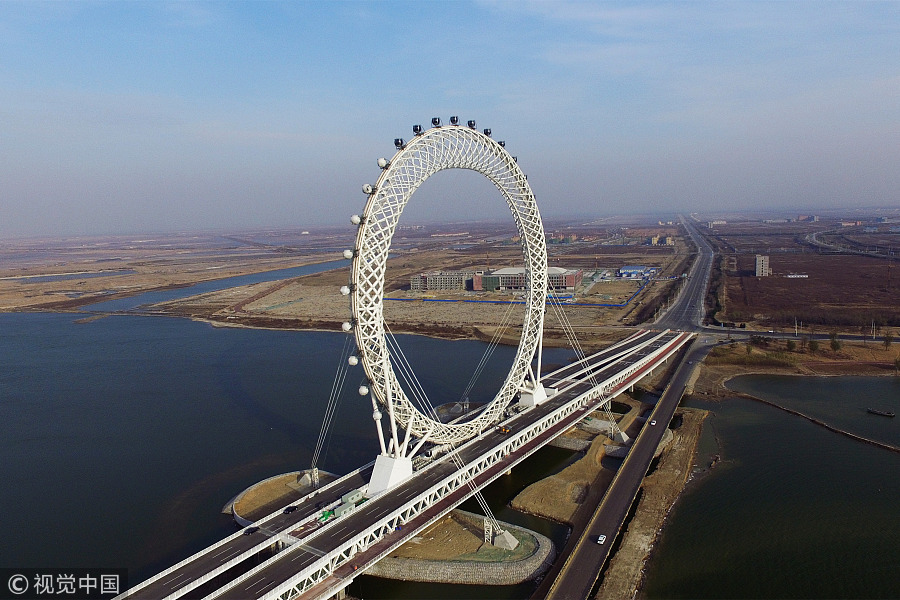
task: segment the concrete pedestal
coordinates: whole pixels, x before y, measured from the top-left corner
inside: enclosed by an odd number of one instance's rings
[[[534,388],[529,391],[522,392],[519,405],[524,407],[529,408],[542,404],[550,397],[556,394],[558,390],[553,388],[544,388],[543,384],[538,383]]]
[[[410,477],[412,474],[412,462],[410,458],[396,458],[381,453],[376,459],[371,478],[366,495],[372,497],[393,487]]]

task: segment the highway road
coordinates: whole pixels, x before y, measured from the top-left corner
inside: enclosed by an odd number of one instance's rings
[[[444,458],[415,473],[415,477],[380,496],[363,504],[354,512],[341,518],[340,522],[321,527],[315,526],[315,517],[322,511],[317,505],[323,501],[334,502],[343,494],[367,484],[372,466],[328,485],[316,496],[299,503],[296,511],[287,514],[278,512],[257,523],[261,530],[248,535],[238,533],[187,559],[161,576],[157,576],[126,593],[123,598],[158,598],[184,594],[204,583],[214,589],[221,583],[211,582],[210,573],[254,556],[271,545],[275,536],[292,535],[285,541],[296,542],[270,559],[251,576],[235,585],[225,580],[210,597],[234,598],[257,597],[278,586],[334,548],[338,547],[456,471],[457,466]],[[591,536],[607,532],[607,552],[617,532],[645,473],[656,446],[680,399],[680,391],[661,398],[653,414],[658,426],[644,428],[616,477],[621,483],[607,494],[601,506],[602,517],[596,516],[590,527]],[[657,322],[658,327],[691,331],[700,329],[703,312],[703,302],[713,257],[713,250],[691,224],[682,220],[699,249],[698,256],[676,301]],[[505,425],[515,432],[540,419],[592,387],[582,376],[583,381],[541,405],[512,417]],[[491,430],[460,448],[459,453],[466,465],[503,441],[504,434]],[[614,363],[599,370],[594,377],[600,382],[621,370],[623,363]],[[682,364],[669,387],[674,390],[682,378],[686,381],[688,371]],[[408,535],[408,531],[389,536],[391,546],[400,545]],[[567,575],[559,581],[567,589],[581,589],[586,583],[569,582]],[[579,547],[570,558],[581,565],[583,550]],[[641,343],[641,335],[625,343],[627,348]],[[633,363],[649,351],[641,351],[625,363]],[[367,557],[357,555],[359,567],[365,569]],[[598,557],[597,547],[595,543],[586,556]],[[593,578],[588,585],[588,592],[600,569],[597,565]],[[552,376],[544,382],[549,388],[555,384]],[[555,376],[557,381],[567,374],[565,370]],[[618,352],[622,348],[600,352],[601,359],[605,352]]]
[[[157,600],[176,593],[183,594],[203,584],[202,577],[216,570],[241,556],[252,557],[265,550],[272,544],[271,536],[281,532],[295,532],[296,537],[304,536],[305,524],[316,523],[315,519],[322,511],[316,506],[322,502],[331,503],[339,499],[344,494],[365,485],[371,476],[372,463],[358,471],[322,487],[320,491],[309,498],[309,502],[300,502],[296,511],[286,514],[279,511],[255,523],[261,530],[250,535],[242,535],[247,530],[242,530],[212,546],[189,557],[163,575],[155,577],[125,593],[120,598]]]
[[[554,564],[532,598],[588,598],[608,557],[664,433],[674,414],[693,370],[715,344],[709,337],[706,342],[694,343],[672,376],[663,394],[651,413],[616,474],[599,507],[582,532],[574,532],[561,554],[567,558]],[[704,302],[714,256],[714,250],[690,222],[682,217],[682,222],[698,249],[698,255],[676,300],[656,322],[657,327],[699,332],[709,332],[703,326]],[[606,536],[603,544],[597,544],[600,535]]]
[[[236,585],[221,589],[209,597],[240,599],[262,595],[317,561],[319,557],[348,542],[360,532],[375,525],[391,512],[417,497],[458,470],[455,463],[447,459],[442,459],[419,472],[410,480],[361,505],[357,510],[341,518],[340,525],[326,528],[303,543],[290,547],[277,555],[250,577]],[[515,416],[503,423],[513,432],[520,431],[529,424],[538,421],[593,387],[591,383],[582,381],[564,392],[550,398],[547,402]],[[458,453],[464,464],[470,464],[506,439],[506,435],[492,430],[460,447]],[[400,545],[417,532],[415,524],[410,523],[403,531],[391,536],[389,543],[357,554],[352,562],[361,572],[389,549]],[[579,413],[540,436],[533,448],[519,457],[510,457],[510,463],[517,462],[570,427],[583,416]],[[473,492],[465,485],[457,495],[442,501],[443,506],[435,507],[435,512],[444,512],[465,500]],[[674,339],[678,335],[672,332],[658,342],[628,358],[627,362],[633,363],[656,348]],[[621,360],[598,370],[594,376],[601,382],[622,370]],[[625,347],[634,347],[647,340],[642,334],[626,342]],[[512,464],[499,464],[490,472],[499,474],[507,470]],[[599,352],[598,357],[617,352],[622,348]],[[310,590],[310,597],[320,596],[325,590]],[[357,574],[352,568],[345,575]],[[421,527],[428,523],[423,519]]]
[[[414,478],[383,495],[362,504],[357,511],[323,526],[316,521],[323,503],[331,506],[342,494],[366,485],[371,473],[371,465],[329,484],[314,494],[296,503],[297,509],[289,513],[277,511],[254,524],[260,529],[248,534],[238,532],[126,592],[121,598],[157,598],[182,596],[203,585],[204,593],[220,594],[224,597],[244,597],[261,595],[316,561],[319,557],[350,539],[367,526],[380,521],[388,514],[456,471],[457,465],[443,457],[417,473]],[[591,388],[583,373],[579,383],[572,385],[571,378],[577,377],[578,364],[574,363],[556,371],[546,382],[549,387],[559,382],[572,387],[544,404],[511,417],[505,424],[514,432],[525,428]],[[605,349],[591,357],[596,379],[604,380],[678,336],[672,333],[633,355],[617,362],[608,362],[624,351],[633,349],[657,334],[641,332],[617,347]],[[271,559],[263,570],[235,586],[231,586],[232,571],[215,577],[210,573],[231,568],[266,551],[278,538],[291,545]],[[474,460],[502,442],[507,436],[496,431],[489,431],[461,448],[459,452],[464,462]],[[541,444],[561,433],[548,431]],[[396,536],[398,546],[408,532]]]
[[[695,226],[683,217],[682,222],[698,249],[698,255],[688,274],[687,279],[675,301],[665,313],[656,320],[656,327],[663,329],[678,329],[684,331],[701,331],[704,314],[704,301],[709,281],[714,252],[712,247],[697,230]]]
[[[681,399],[694,365],[702,359],[712,346],[695,344],[688,352],[684,360],[675,371],[664,393],[660,398],[615,476],[600,506],[575,544],[565,561],[548,574],[544,580],[550,584],[541,586],[533,597],[565,599],[588,598],[639,490],[654,455]],[[601,535],[606,536],[602,545],[596,542]]]

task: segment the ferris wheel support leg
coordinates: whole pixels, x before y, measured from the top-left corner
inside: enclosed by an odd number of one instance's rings
[[[412,466],[412,460],[408,457],[403,457],[393,456],[386,454],[380,454],[376,459],[369,485],[366,493],[367,497],[373,497],[397,485],[412,476],[413,471]]]
[[[433,426],[428,429],[428,432],[421,438],[417,444],[413,449],[408,455],[410,458],[416,455],[425,443],[431,439],[431,435],[434,430]]]
[[[382,454],[387,454],[387,450],[385,441],[383,428],[381,423],[382,415],[378,407],[374,392],[371,395],[373,410],[373,418],[377,432]]]
[[[530,387],[525,387],[521,388],[521,398],[518,405],[528,408],[542,404],[550,397],[556,394],[558,390],[553,388],[545,388],[540,381],[534,381]]]

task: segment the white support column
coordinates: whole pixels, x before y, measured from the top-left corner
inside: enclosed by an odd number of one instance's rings
[[[377,403],[376,398],[374,393],[371,393],[371,398],[373,410],[373,417],[378,435],[378,438],[381,450],[381,454],[387,454],[387,450],[385,442],[383,429],[381,424],[382,414],[379,409]]]

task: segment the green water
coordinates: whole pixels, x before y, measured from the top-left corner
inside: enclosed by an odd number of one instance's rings
[[[648,598],[898,598],[900,589],[900,455],[838,435],[801,418],[752,400],[730,399],[720,403],[687,403],[710,411],[697,459],[699,465],[707,464],[712,453],[721,452],[722,463],[690,484],[672,511],[648,565],[644,590]],[[900,421],[866,414],[866,405],[896,408],[900,399],[900,382],[893,378],[807,378],[756,376],[734,380],[733,388],[773,400],[856,433],[896,444]]]

